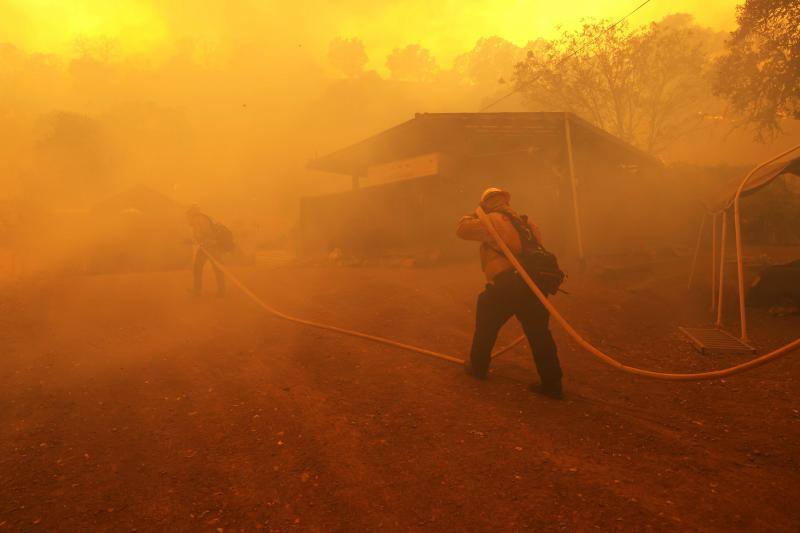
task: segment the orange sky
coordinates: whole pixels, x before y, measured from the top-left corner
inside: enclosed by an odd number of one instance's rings
[[[393,48],[417,42],[433,51],[442,67],[447,67],[456,55],[470,49],[479,37],[498,35],[521,45],[533,38],[553,36],[556,26],[575,27],[583,17],[596,17],[617,19],[632,10],[641,0],[553,2],[549,0],[416,0],[393,1],[351,0],[304,2],[290,2],[230,0],[211,0],[195,3],[170,0],[0,0],[0,41],[9,41],[27,50],[69,55],[75,53],[77,40],[112,40],[118,54],[132,56],[159,57],[170,52],[184,39],[202,43],[207,49],[222,51],[233,41],[260,43],[296,40],[295,46],[304,46],[317,56],[323,57],[328,43],[333,37],[360,37],[371,54],[370,67],[382,68],[385,57]],[[638,25],[675,12],[689,12],[702,24],[719,29],[729,29],[734,25],[736,0],[653,0],[630,20]]]

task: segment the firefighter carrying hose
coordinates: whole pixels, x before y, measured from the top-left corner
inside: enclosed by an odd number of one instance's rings
[[[199,297],[202,291],[203,271],[205,264],[209,259],[208,254],[212,255],[215,259],[220,260],[223,254],[231,252],[235,249],[232,233],[227,227],[215,221],[209,216],[201,212],[197,205],[192,205],[186,213],[189,224],[193,230],[193,241],[196,245],[193,264],[193,285],[192,294]],[[224,296],[226,287],[224,274],[212,260],[212,266],[215,274],[217,285],[217,297]]]
[[[500,330],[512,315],[519,321],[529,342],[541,382],[531,386],[531,390],[556,399],[562,399],[561,372],[555,343],[549,329],[549,313],[521,278],[496,244],[489,231],[476,215],[467,215],[460,220],[456,234],[462,239],[481,242],[480,253],[482,267],[487,283],[484,291],[477,297],[476,326],[469,359],[466,364],[466,373],[478,379],[486,379],[491,361],[491,352]],[[480,204],[504,241],[523,264],[545,294],[554,294],[563,280],[563,274],[558,268],[554,257],[543,249],[541,234],[537,226],[515,212],[510,206],[511,194],[501,189],[489,188],[481,195]]]

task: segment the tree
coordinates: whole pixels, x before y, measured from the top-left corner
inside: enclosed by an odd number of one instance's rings
[[[432,79],[437,69],[435,61],[429,50],[421,47],[419,44],[413,44],[401,49],[394,49],[387,59],[386,64],[390,71],[393,79],[404,81],[428,81]]]
[[[504,81],[513,73],[514,65],[524,57],[524,50],[510,42],[498,36],[493,36],[486,38],[481,38],[472,50],[457,57],[455,61],[455,68],[466,80],[475,85],[493,86]]]
[[[36,171],[27,181],[28,192],[42,199],[51,199],[68,205],[72,202],[83,202],[106,192],[109,187],[115,154],[100,123],[94,118],[76,113],[59,111],[50,113],[42,117],[40,125],[42,131],[35,148],[37,166]]]
[[[336,38],[331,41],[329,45],[328,57],[331,64],[339,70],[346,76],[350,78],[354,78],[363,73],[364,68],[368,61],[368,57],[363,42],[357,38],[346,39],[340,38]]]
[[[800,29],[800,0],[746,0],[743,5],[738,6],[737,27],[727,42],[727,53],[717,61],[714,83],[714,93],[727,99],[736,113],[742,117],[742,124],[755,127],[757,139],[763,140],[780,132],[780,120],[789,117],[800,119]]]
[[[537,44],[516,67],[515,84],[532,107],[574,112],[625,140],[651,152],[658,152],[682,135],[698,127],[713,106],[708,78],[710,32],[693,24],[690,17],[671,18],[635,30],[622,23],[608,30],[608,21],[588,21],[580,30],[565,32],[555,40]]]

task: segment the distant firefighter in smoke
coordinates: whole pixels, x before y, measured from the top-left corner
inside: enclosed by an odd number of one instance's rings
[[[480,253],[482,267],[487,280],[486,288],[478,297],[476,313],[476,326],[469,360],[466,365],[466,372],[477,379],[486,379],[491,359],[491,352],[500,329],[513,315],[519,320],[530,344],[541,381],[539,385],[533,385],[532,390],[557,399],[562,398],[561,371],[555,343],[549,329],[549,313],[499,249],[489,231],[476,215],[467,215],[460,220],[456,234],[463,239],[481,242]],[[545,294],[555,294],[564,278],[553,256],[544,250],[540,231],[526,216],[517,214],[510,206],[511,194],[501,189],[489,188],[481,196],[480,205],[486,213],[502,238]]]
[[[196,246],[193,264],[193,283],[192,294],[199,297],[202,293],[203,273],[204,267],[210,256],[217,283],[217,297],[224,296],[226,287],[225,276],[214,260],[220,261],[223,255],[234,251],[235,245],[231,231],[225,226],[200,211],[198,205],[192,205],[187,212],[187,219],[193,230],[193,241]]]

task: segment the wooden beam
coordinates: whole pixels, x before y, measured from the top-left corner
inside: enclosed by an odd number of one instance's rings
[[[565,138],[570,176],[572,197],[573,211],[579,260],[582,262],[584,261],[584,251],[579,209],[578,205],[577,188],[577,183],[575,174],[570,124],[569,114],[564,112],[564,122]]]

